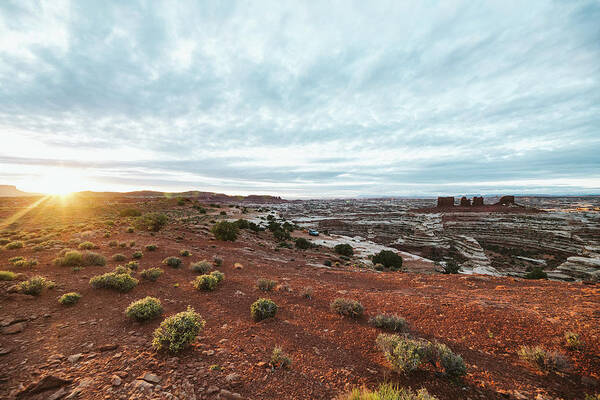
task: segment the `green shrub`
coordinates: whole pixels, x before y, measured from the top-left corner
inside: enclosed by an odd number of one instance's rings
[[[579,349],[583,347],[579,334],[570,331],[566,331],[564,334],[566,345],[566,347],[572,350],[574,350]]]
[[[593,395],[587,394],[586,393],[584,400],[600,400],[600,394]]]
[[[181,265],[182,264],[181,259],[172,256],[164,259],[163,259],[162,263],[173,268],[179,268]]]
[[[16,274],[10,271],[0,271],[0,281],[10,281],[15,279],[16,278]]]
[[[456,261],[452,260],[447,260],[443,268],[444,270],[443,274],[458,274],[461,267],[460,266]]]
[[[224,280],[225,274],[220,271],[216,270],[210,273],[210,275],[214,277],[217,281],[217,283],[221,283]]]
[[[240,230],[241,229],[249,229],[249,221],[248,221],[244,219],[238,219],[238,220],[234,222]]]
[[[386,268],[393,270],[397,270],[401,269],[403,260],[402,261],[402,257],[393,251],[387,250],[382,250],[377,254],[373,256],[372,260],[373,264],[382,264]]]
[[[116,274],[127,274],[132,275],[133,271],[129,268],[127,266],[119,265],[112,271]]]
[[[127,227],[126,232],[129,233],[134,233],[135,229],[134,231],[134,227]]]
[[[123,254],[119,253],[112,255],[112,260],[117,262],[124,261],[128,258]]]
[[[134,241],[130,241],[129,243],[129,247],[134,247],[136,244],[136,242]]]
[[[154,332],[154,336],[152,344],[154,348],[158,350],[167,349],[172,352],[179,352],[189,344],[194,341],[200,332],[205,327],[205,322],[199,314],[194,311],[194,309],[188,306],[187,311],[176,314],[165,319]]]
[[[85,242],[80,243],[78,247],[79,249],[86,250],[94,249],[96,247],[95,244],[89,241],[85,241]]]
[[[158,268],[150,268],[143,270],[140,274],[141,278],[154,282],[155,281],[162,275],[164,271],[162,269]]]
[[[53,288],[55,285],[55,283],[41,276],[34,276],[28,280],[21,282],[17,285],[17,289],[19,292],[27,295],[36,296],[40,295],[44,288]]]
[[[106,265],[106,259],[101,255],[97,253],[93,252],[87,252],[82,255],[82,264],[86,266],[102,266]]]
[[[158,246],[154,244],[149,244],[151,245],[146,245],[145,248],[147,251],[155,251],[158,247]]]
[[[38,263],[38,261],[34,259],[30,260],[25,259],[21,257],[22,259],[13,262],[14,267],[25,268],[37,265]]]
[[[211,230],[214,235],[216,239],[224,241],[236,241],[239,230],[238,227],[235,223],[225,221],[221,221],[212,226]]]
[[[377,315],[369,319],[369,323],[374,326],[378,328],[390,331],[399,332],[404,332],[408,330],[408,325],[405,319],[395,315],[389,314],[377,314]]]
[[[22,241],[13,241],[6,244],[4,248],[7,250],[19,249],[24,247],[24,242]]]
[[[211,291],[217,288],[218,282],[217,278],[211,275],[200,275],[195,278],[192,282],[192,285],[196,290]]]
[[[124,266],[126,267],[132,271],[137,271],[139,267],[139,266],[138,262],[134,261],[130,261]]]
[[[290,240],[291,238],[291,236],[289,232],[285,230],[281,229],[277,229],[273,231],[273,235],[275,239],[279,241],[283,241]]]
[[[379,334],[377,338],[376,343],[379,349],[383,352],[385,357],[391,364],[393,370],[402,373],[409,373],[418,369],[422,363],[431,360],[431,347],[429,342],[421,339],[410,339],[404,336]]]
[[[252,318],[256,321],[260,321],[265,319],[274,317],[278,309],[276,303],[269,299],[260,298],[252,304],[250,310]]]
[[[78,266],[83,264],[83,256],[80,252],[75,250],[66,251],[62,257],[59,257],[54,260],[54,264],[60,266]]]
[[[185,257],[191,256],[191,252],[188,250],[181,250],[179,254],[180,256]]]
[[[413,390],[398,387],[391,384],[381,384],[375,391],[371,391],[365,388],[352,390],[352,392],[342,395],[335,400],[438,400],[435,396],[429,394],[427,390],[423,388],[416,392],[411,391]]]
[[[535,267],[525,275],[526,280],[527,279],[547,279],[547,273],[540,267]]]
[[[108,243],[109,247],[116,247],[118,246],[118,242],[113,240],[114,241],[111,241]]]
[[[136,286],[139,282],[137,279],[133,278],[130,274],[126,273],[109,272],[102,275],[95,276],[90,279],[90,284],[93,288],[97,289],[101,288],[112,289],[121,292],[128,292]]]
[[[347,316],[353,318],[359,318],[362,316],[364,309],[361,303],[355,300],[342,298],[336,298],[330,305],[331,310],[336,313],[343,316]]]
[[[345,243],[343,244],[339,244],[334,247],[334,251],[338,254],[343,255],[349,257],[353,255],[354,253],[353,247],[350,245]]]
[[[529,364],[537,368],[542,371],[560,371],[568,369],[568,362],[565,356],[557,352],[549,351],[539,346],[522,346],[518,353],[521,358]]]
[[[122,217],[137,217],[141,216],[141,211],[131,208],[126,208],[128,209],[121,210],[119,214]]]
[[[395,371],[402,373],[409,373],[417,369],[424,363],[429,363],[434,366],[440,365],[446,375],[455,378],[466,375],[466,366],[461,356],[452,352],[449,347],[444,344],[435,342],[433,343],[423,339],[411,339],[406,336],[381,334],[377,337],[376,344],[390,363]]]
[[[205,260],[203,260],[198,262],[190,264],[190,268],[193,272],[203,274],[208,274],[211,269],[212,269],[212,265],[209,261]]]
[[[137,218],[134,225],[139,230],[155,232],[159,231],[167,223],[168,219],[166,215],[154,212],[145,214]]]
[[[442,343],[434,343],[435,355],[439,361],[444,371],[448,376],[453,377],[460,377],[466,375],[466,366],[461,356],[452,352],[450,348],[446,345]]]
[[[155,318],[159,316],[163,313],[163,309],[161,303],[159,299],[152,297],[148,296],[144,298],[133,302],[127,307],[125,312],[126,316],[139,322],[149,320]]]
[[[268,279],[264,278],[260,278],[257,282],[257,288],[263,291],[270,291],[276,286],[276,282],[273,280]]]
[[[297,238],[295,241],[295,247],[299,249],[310,249],[308,248],[314,247],[313,246],[312,242],[304,238]]]
[[[132,258],[137,259],[139,259],[143,257],[143,253],[141,251],[137,251],[132,254]]]
[[[58,300],[59,303],[63,305],[73,305],[77,303],[80,299],[82,297],[79,293],[75,292],[68,292],[70,293],[63,294]]]
[[[289,368],[292,363],[292,359],[287,354],[283,352],[282,347],[277,346],[272,350],[270,365],[271,363],[272,368]]]
[[[123,248],[127,247],[127,243],[125,242],[120,242],[118,246],[122,248]]]

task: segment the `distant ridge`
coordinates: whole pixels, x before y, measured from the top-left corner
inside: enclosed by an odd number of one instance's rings
[[[146,190],[141,191],[121,192],[103,192],[85,191],[77,192],[77,194],[85,196],[94,196],[113,197],[117,196],[129,198],[135,198],[139,199],[164,197],[169,198],[176,198],[178,197],[192,199],[205,202],[222,203],[239,202],[253,204],[271,204],[287,202],[287,201],[278,196],[263,195],[233,196],[220,193],[197,191],[173,192],[165,192]]]
[[[16,188],[16,186],[12,185],[0,185],[0,197],[8,197],[29,196],[37,196],[41,194],[35,193],[31,193],[22,191]]]

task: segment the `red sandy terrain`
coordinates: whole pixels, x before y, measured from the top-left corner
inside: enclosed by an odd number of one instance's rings
[[[314,266],[338,257],[326,248],[304,250],[279,248],[270,231],[255,233],[243,229],[236,242],[218,242],[208,230],[222,209],[236,218],[243,217],[239,208],[222,208],[201,216],[188,203],[179,207],[174,200],[154,200],[135,204],[142,210],[161,210],[169,215],[167,227],[153,235],[148,232],[125,232],[131,221],[117,216],[117,211],[125,207],[123,201],[100,202],[84,200],[64,204],[48,202],[26,214],[10,230],[30,233],[56,232],[63,243],[77,237],[95,243],[108,261],[105,267],[87,267],[79,271],[51,263],[62,247],[75,247],[73,243],[33,252],[31,243],[21,249],[0,251],[0,269],[31,275],[42,275],[58,284],[38,297],[8,292],[14,282],[0,282],[0,321],[11,328],[23,321],[21,332],[0,335],[0,382],[0,398],[13,398],[30,384],[46,376],[56,376],[71,382],[35,395],[21,394],[21,398],[45,399],[62,389],[61,398],[106,399],[192,399],[235,398],[262,399],[331,399],[353,387],[390,381],[416,389],[423,387],[440,399],[583,399],[586,393],[600,393],[600,288],[593,285],[474,276],[379,272],[347,266],[329,268]],[[413,335],[445,343],[455,352],[462,355],[467,365],[467,376],[456,383],[428,368],[406,376],[394,373],[374,342],[380,331],[366,323],[369,317],[381,312],[395,313],[407,319]],[[133,301],[148,296],[159,297],[168,316],[192,306],[207,322],[197,342],[177,355],[152,350],[152,333],[163,319],[138,324],[126,318],[123,311]],[[133,251],[143,251],[139,268],[160,267],[166,272],[155,282],[143,281],[129,293],[90,288],[89,278],[112,270],[118,263],[109,260],[114,253],[124,253],[130,261]],[[525,364],[516,354],[521,345],[538,345],[564,353],[572,366],[565,373],[542,373]],[[197,275],[188,269],[189,262],[222,257],[225,279],[214,292],[198,292],[188,283]],[[356,321],[331,313],[329,303],[338,296],[357,299],[365,306],[365,316]],[[258,297],[269,297],[280,306],[275,318],[256,323],[249,316],[249,307]],[[279,346],[294,359],[290,368],[273,370],[267,365],[274,346]],[[178,255],[183,248],[193,253],[178,270],[160,264],[165,257]],[[6,218],[33,202],[29,200],[2,202],[0,218]],[[158,376],[161,382],[140,393],[134,383],[146,371]],[[564,331],[579,332],[585,346],[578,350],[565,349]],[[67,308],[56,301],[59,295],[75,290],[83,296],[78,304]],[[267,294],[256,289],[257,278],[276,279],[279,287]],[[16,256],[38,259],[37,266],[16,268],[7,260]],[[135,242],[134,247],[109,247],[109,241]],[[301,296],[304,287],[313,287],[313,299]],[[143,247],[155,243],[159,248],[152,253]],[[106,225],[106,219],[114,220],[115,226]]]

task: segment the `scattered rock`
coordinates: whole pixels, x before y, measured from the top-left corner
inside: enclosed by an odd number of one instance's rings
[[[6,355],[10,353],[13,350],[9,348],[0,347],[0,356]]]

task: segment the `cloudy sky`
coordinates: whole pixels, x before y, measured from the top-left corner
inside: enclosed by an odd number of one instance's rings
[[[600,193],[600,1],[586,1],[355,1],[188,2],[180,1],[10,1],[0,1],[0,182],[31,191],[156,189],[170,191],[197,189],[241,194],[254,193],[278,194],[288,198],[374,195],[423,195],[477,193]]]

